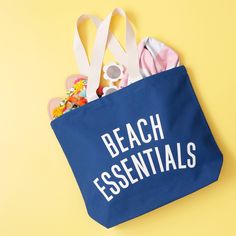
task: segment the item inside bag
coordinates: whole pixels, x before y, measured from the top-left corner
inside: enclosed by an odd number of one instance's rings
[[[139,61],[140,72],[143,78],[171,69],[180,65],[179,57],[177,53],[169,47],[163,43],[153,38],[147,37],[142,40],[138,45]],[[78,75],[69,77],[66,81],[66,85],[67,91],[65,99],[57,98],[51,99],[48,106],[49,115],[51,119],[55,119],[68,112],[75,109],[79,108],[87,103],[86,94],[87,77]],[[105,96],[125,87],[128,86],[129,76],[126,66],[113,62],[108,64],[103,67],[103,79],[108,81],[108,86],[102,87],[100,85],[96,92],[98,96],[101,97]]]
[[[86,90],[87,78],[82,76],[72,76],[67,79],[66,83],[67,91],[66,96],[64,99],[58,98],[51,99],[49,103],[48,109],[50,118],[54,119],[68,112],[84,105],[87,103],[86,94]]]
[[[180,65],[179,57],[177,53],[171,48],[166,45],[160,41],[155,39],[151,37],[147,37],[142,40],[141,41],[138,46],[139,62],[140,72],[143,78],[162,72],[171,69]],[[119,87],[120,88],[126,87],[128,84],[128,76],[127,76],[120,82]]]

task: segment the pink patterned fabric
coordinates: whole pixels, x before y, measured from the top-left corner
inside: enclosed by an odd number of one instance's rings
[[[138,46],[139,60],[140,71],[143,77],[147,77],[175,67],[179,66],[180,62],[179,61],[179,57],[176,52],[169,47],[167,46],[163,43],[153,38],[146,37],[148,38],[145,38],[140,42]],[[128,73],[126,73],[124,77],[121,81],[119,87],[122,88],[127,86],[128,84]]]

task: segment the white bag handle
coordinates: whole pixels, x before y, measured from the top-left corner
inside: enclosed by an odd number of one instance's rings
[[[102,21],[99,17],[91,15],[83,14],[77,20],[75,32],[74,37],[74,43],[73,47],[77,63],[79,67],[80,73],[81,75],[88,76],[90,68],[89,62],[86,51],[81,40],[78,29],[81,23],[88,19],[92,20],[92,21],[96,26],[98,28]],[[127,58],[125,53],[118,40],[111,34],[109,34],[109,39],[108,46],[110,50],[116,59],[119,63],[125,66],[127,66]]]
[[[129,82],[131,83],[136,81],[142,78],[142,77],[139,71],[139,64],[138,53],[134,31],[127,17],[125,12],[120,8],[115,8],[105,19],[100,25],[97,32],[94,46],[92,56],[90,70],[88,78],[87,89],[87,98],[89,102],[98,98],[96,93],[96,89],[98,88],[100,81],[101,69],[104,55],[109,36],[110,23],[113,15],[117,13],[125,17],[126,25],[126,47],[127,55],[124,56],[127,58],[127,67],[129,74]]]

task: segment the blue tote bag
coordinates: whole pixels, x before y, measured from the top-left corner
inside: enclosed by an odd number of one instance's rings
[[[95,42],[88,80],[87,97],[90,102],[84,106],[67,113],[51,122],[52,127],[69,162],[84,199],[88,213],[93,219],[108,228],[148,212],[189,194],[217,180],[222,166],[222,155],[213,137],[197,99],[190,82],[188,74],[184,65],[140,80],[138,65],[137,49],[133,30],[124,12],[120,9],[115,9],[99,26]],[[130,85],[116,92],[96,100],[96,88],[98,87],[103,56],[109,36],[109,27],[112,16],[117,12],[126,17],[126,46]]]

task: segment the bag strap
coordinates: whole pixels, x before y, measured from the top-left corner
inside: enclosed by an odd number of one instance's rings
[[[89,66],[90,68],[88,57],[85,49],[82,42],[79,34],[79,30],[78,30],[82,22],[89,19],[94,23],[97,28],[98,28],[102,21],[99,17],[91,15],[86,14],[82,14],[77,20],[75,32],[74,37],[74,43],[73,47],[78,67],[79,67],[80,73],[81,75],[88,76],[89,72]],[[119,42],[114,36],[113,34],[109,34],[109,39],[108,46],[110,50],[116,59],[119,63],[125,66],[127,66],[126,54],[125,53],[122,47]]]
[[[104,54],[106,49],[106,45],[109,37],[110,23],[114,14],[119,14],[125,18],[126,26],[126,47],[127,55],[124,56],[127,58],[127,67],[129,75],[129,83],[135,82],[142,78],[139,71],[139,64],[138,53],[134,31],[127,17],[125,12],[120,8],[115,8],[105,19],[100,25],[97,32],[94,46],[92,56],[90,70],[88,78],[87,89],[87,98],[89,102],[98,98],[96,93],[96,89],[98,88],[100,82],[101,70]]]

